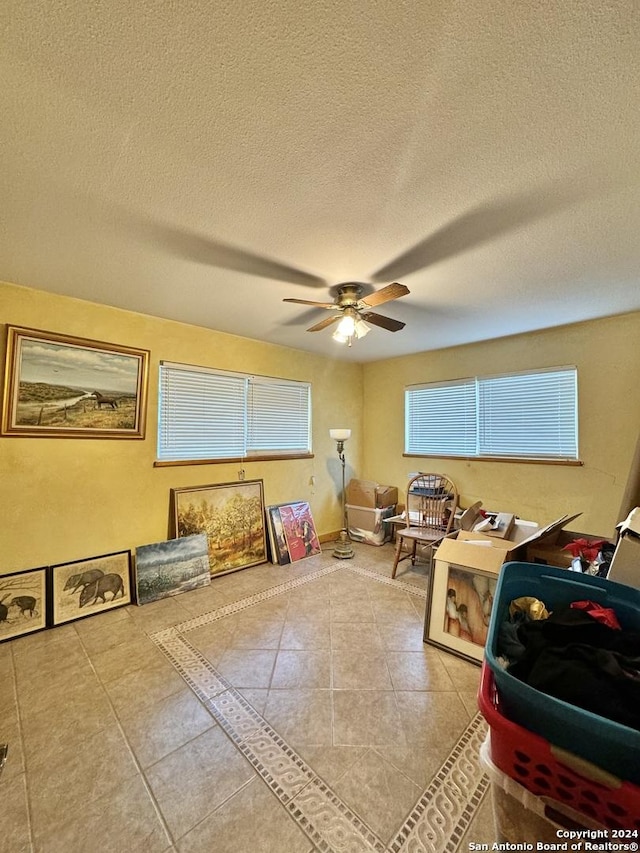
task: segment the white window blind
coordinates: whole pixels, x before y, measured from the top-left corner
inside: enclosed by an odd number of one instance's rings
[[[415,386],[405,389],[405,453],[450,456],[479,456],[563,460],[578,459],[577,372],[574,366],[545,370]]]
[[[160,374],[157,458],[161,461],[237,458],[260,454],[264,455],[310,451],[310,384],[216,371],[192,366],[161,363]]]
[[[491,377],[478,380],[479,454],[554,459],[577,459],[577,385],[575,368]]]
[[[413,387],[407,390],[405,396],[405,410],[406,452],[466,456],[476,454],[476,395],[475,380],[471,379],[457,382],[433,384]]]
[[[309,419],[310,387],[303,383],[285,382],[256,377],[249,379],[248,429],[247,452],[259,455],[270,452],[308,452],[310,446]]]

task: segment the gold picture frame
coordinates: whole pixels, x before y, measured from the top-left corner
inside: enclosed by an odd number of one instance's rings
[[[170,536],[177,538],[202,533],[207,533],[210,570],[212,577],[267,562],[267,551],[263,483],[261,479],[170,489]]]
[[[8,325],[6,351],[2,415],[0,434],[4,436],[86,438],[145,438],[149,351],[130,347],[56,333]]]

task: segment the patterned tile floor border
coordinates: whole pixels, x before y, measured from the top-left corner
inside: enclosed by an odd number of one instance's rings
[[[321,853],[455,853],[489,786],[489,782],[479,765],[478,756],[487,727],[479,713],[471,722],[388,846],[372,831],[285,741],[251,705],[188,640],[188,632],[344,569],[375,582],[388,585],[425,599],[427,591],[409,583],[391,579],[359,565],[329,565],[313,573],[269,588],[153,634],[152,638],[292,817]]]

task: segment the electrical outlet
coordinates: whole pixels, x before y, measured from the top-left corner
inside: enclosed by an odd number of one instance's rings
[[[238,472],[238,478],[241,482],[242,481],[245,479],[245,471],[244,469],[240,469]]]
[[[311,487],[315,487],[316,483],[316,479],[314,475],[311,475],[309,479],[309,484]]]

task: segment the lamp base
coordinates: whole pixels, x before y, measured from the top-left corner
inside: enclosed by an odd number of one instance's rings
[[[334,548],[333,557],[340,559],[350,559],[354,557],[355,553],[348,537],[347,531],[343,528],[340,532],[339,537]]]

